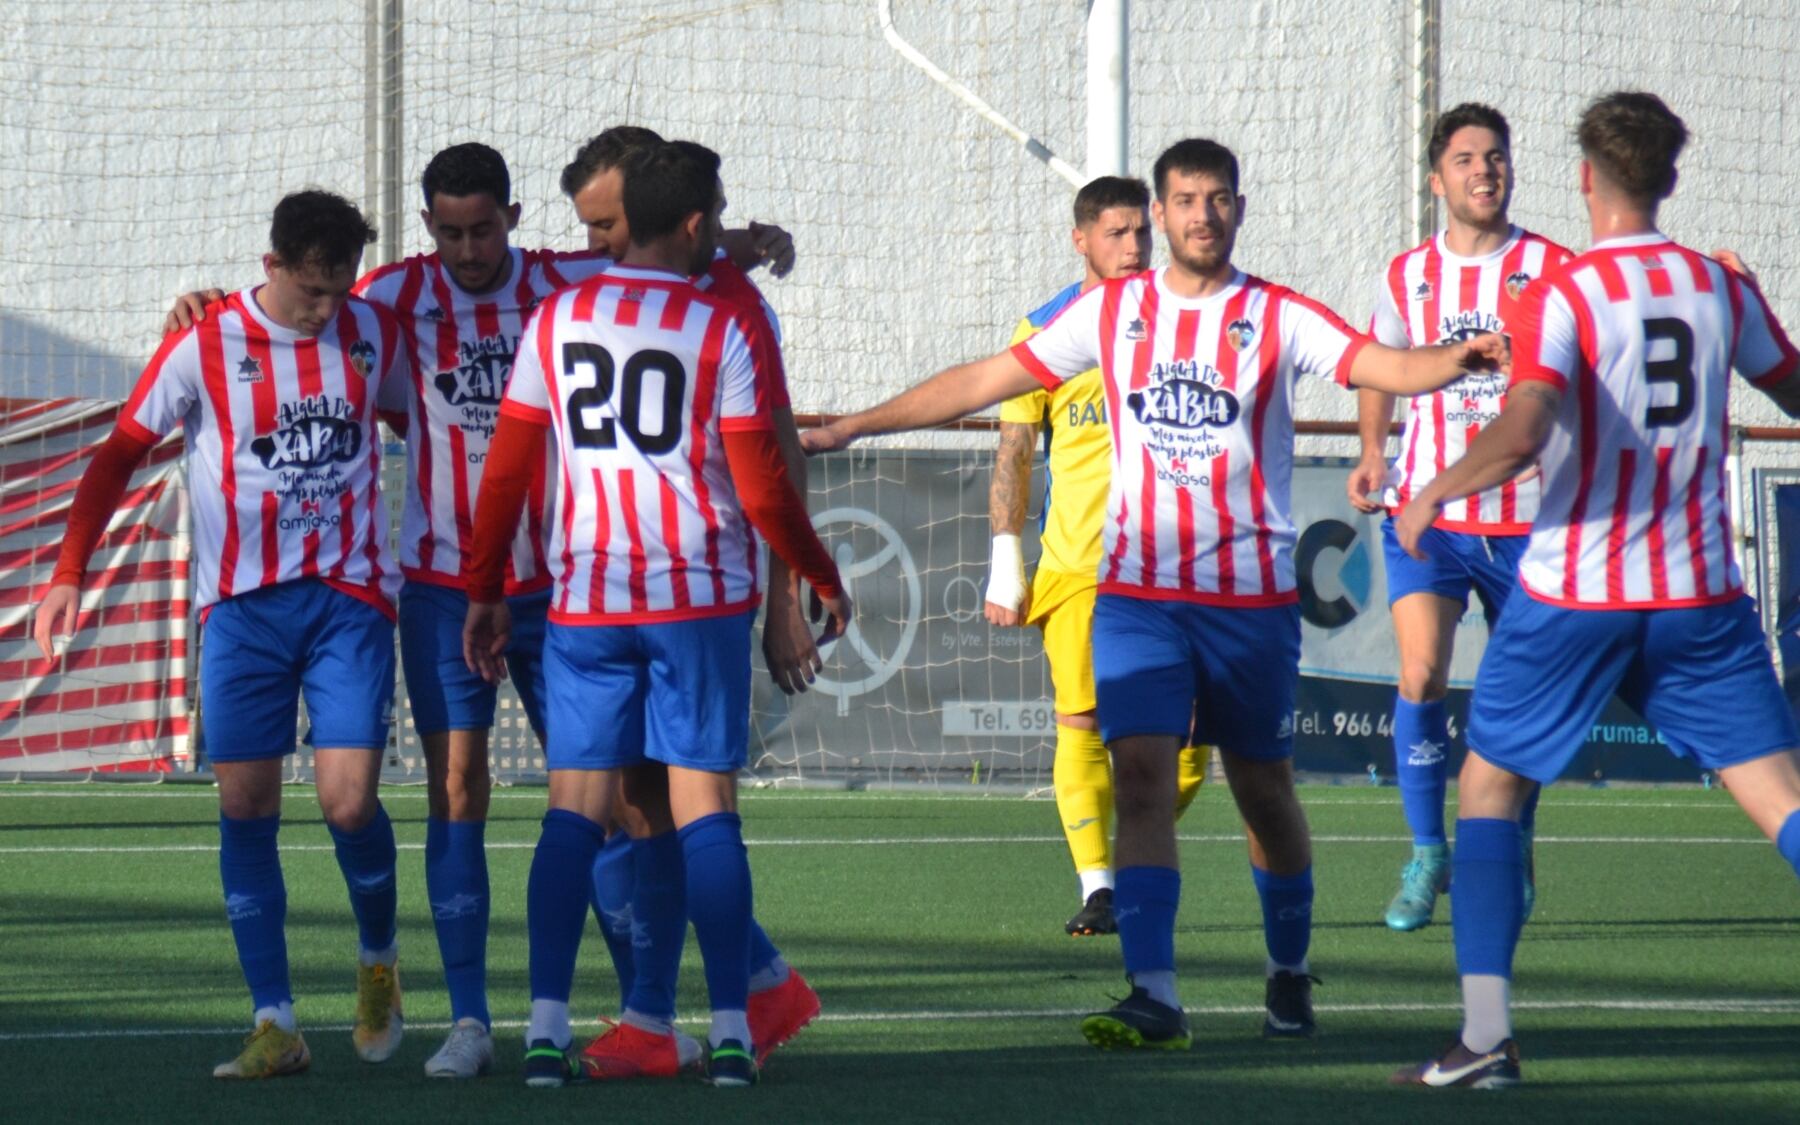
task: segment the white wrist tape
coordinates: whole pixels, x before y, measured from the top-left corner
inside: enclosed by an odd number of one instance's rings
[[[1015,611],[1022,605],[1026,590],[1024,565],[1019,535],[1002,534],[992,537],[989,579],[985,595],[986,601]]]

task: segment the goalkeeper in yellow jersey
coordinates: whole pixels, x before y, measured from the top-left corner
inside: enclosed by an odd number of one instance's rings
[[[997,626],[1035,625],[1042,630],[1054,688],[1057,730],[1053,775],[1056,802],[1080,882],[1081,908],[1064,927],[1073,937],[1114,933],[1112,852],[1113,788],[1110,759],[1099,733],[1090,643],[1103,523],[1110,479],[1112,442],[1098,369],[1064,382],[1055,392],[1039,390],[1001,404],[1000,446],[989,492],[993,541],[985,610],[988,621]],[[1075,197],[1073,246],[1085,261],[1085,276],[1021,320],[1013,337],[1014,345],[1041,330],[1078,296],[1100,282],[1148,269],[1152,241],[1148,189],[1142,180],[1103,175],[1082,187]],[[1038,567],[1028,584],[1019,540],[1026,518],[1032,455],[1041,431],[1048,452],[1048,482]],[[1206,747],[1183,749],[1179,765],[1178,813],[1190,804],[1203,779],[1210,754]]]

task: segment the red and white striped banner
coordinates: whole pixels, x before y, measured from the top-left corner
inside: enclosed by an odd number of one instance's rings
[[[42,659],[30,637],[32,610],[44,594],[57,559],[73,494],[94,452],[109,434],[118,416],[119,403],[99,400],[0,400],[0,772],[165,771],[188,759],[189,536],[181,470],[182,442],[178,434],[158,445],[138,469],[90,563],[74,634],[60,663]]]

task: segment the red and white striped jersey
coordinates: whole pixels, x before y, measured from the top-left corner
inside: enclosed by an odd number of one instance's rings
[[[413,389],[408,401],[407,480],[399,547],[400,563],[407,579],[461,588],[461,567],[469,547],[482,468],[525,322],[539,303],[559,289],[597,275],[614,263],[602,254],[512,249],[509,281],[493,293],[470,294],[457,284],[436,253],[414,256],[371,272],[358,282],[357,294],[396,313],[408,330],[414,347]],[[699,285],[713,289],[743,310],[771,405],[786,407],[788,401],[774,313],[739,267],[720,255]],[[545,482],[556,475],[553,447],[541,476],[533,481],[526,509],[510,553],[506,589],[509,595],[546,588],[552,583],[546,553],[549,535]]]
[[[303,336],[272,321],[256,303],[254,288],[231,295],[222,309],[165,340],[139,379],[119,418],[119,428],[150,442],[183,425],[189,450],[196,608],[275,583],[316,577],[391,612],[400,577],[389,552],[387,514],[380,500],[376,410],[399,408],[411,371],[403,330],[388,312],[353,297],[319,336]]]
[[[598,254],[512,249],[508,282],[493,293],[471,294],[458,285],[437,254],[418,255],[377,269],[358,281],[356,293],[395,312],[408,331],[414,354],[411,392],[407,397],[407,485],[402,514],[399,549],[401,567],[409,580],[461,588],[461,565],[469,547],[476,494],[504,390],[525,322],[539,302],[560,288],[602,272],[612,261]],[[508,594],[547,588],[545,487],[553,462],[533,481],[525,517],[511,548],[506,586]]]
[[[1529,283],[1570,258],[1568,249],[1514,226],[1505,244],[1487,256],[1461,257],[1448,249],[1441,234],[1391,260],[1380,286],[1369,334],[1389,347],[1421,347],[1462,340],[1487,332],[1506,333]],[[1500,415],[1507,384],[1503,372],[1470,372],[1441,390],[1407,399],[1407,415],[1399,456],[1389,469],[1383,503],[1398,510],[1449,465],[1460,459],[1481,429]],[[1483,535],[1523,535],[1528,533],[1539,502],[1540,483],[1535,479],[1508,483],[1445,505],[1436,527]]]
[[[770,428],[768,401],[759,391],[749,335],[737,310],[688,281],[657,270],[617,266],[544,302],[528,326],[501,411],[552,428],[560,481],[551,545],[557,584],[550,611],[553,620],[574,624],[629,624],[722,615],[752,609],[758,600],[756,547],[728,470],[721,432]]]
[[[1346,383],[1354,356],[1367,341],[1326,307],[1285,288],[1239,273],[1224,291],[1196,301],[1170,293],[1160,272],[1147,272],[1098,285],[1072,303],[1040,333],[1014,347],[1013,353],[1049,389],[1097,365],[1101,371],[1113,439],[1113,469],[1099,575],[1102,592],[1238,606],[1285,604],[1298,600],[1290,551],[1297,534],[1288,513],[1293,449],[1292,399],[1295,376],[1308,373]]]
[[[1792,376],[1800,359],[1755,288],[1710,259],[1653,233],[1604,241],[1545,278],[1520,311],[1513,383],[1538,379],[1565,391],[1557,423],[1541,456],[1545,493],[1520,570],[1525,590],[1541,600],[1579,609],[1660,608],[1701,605],[1733,600],[1743,589],[1733,550],[1725,469],[1729,437],[1728,391],[1731,368],[1764,386]]]

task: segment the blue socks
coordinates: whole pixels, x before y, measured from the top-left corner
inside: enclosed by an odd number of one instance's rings
[[[425,857],[427,890],[434,921],[453,1021],[471,1017],[491,1026],[486,990],[485,956],[490,907],[488,871],[484,854],[484,822],[454,822],[431,818],[427,822]]]
[[[656,836],[632,841],[631,852],[635,876],[633,903],[632,953],[635,975],[624,1006],[634,1013],[666,1019],[673,1018],[680,958],[687,934],[686,875],[681,838],[672,830]]]
[[[1178,869],[1162,867],[1135,866],[1120,869],[1115,873],[1114,904],[1125,968],[1128,975],[1149,972],[1172,972],[1174,968],[1174,927],[1180,899],[1181,877]]]
[[[606,835],[600,825],[572,811],[552,808],[545,814],[530,870],[527,892],[527,917],[530,995],[533,1001],[548,1000],[566,1004],[570,995],[577,956],[589,905],[589,895],[575,892],[590,885],[593,863]]]
[[[1298,874],[1287,876],[1276,875],[1252,864],[1252,877],[1261,902],[1266,949],[1272,965],[1296,970],[1305,965],[1310,942],[1311,913],[1314,896],[1314,886],[1310,866]]]
[[[715,1011],[743,1011],[747,1004],[752,916],[752,884],[746,849],[742,841],[740,817],[731,813],[717,813],[695,820],[677,832],[685,864],[687,909],[702,953],[711,1007]]]
[[[1523,919],[1522,865],[1519,825],[1499,818],[1458,819],[1452,878],[1453,926],[1458,971],[1463,975],[1487,975],[1510,978],[1515,950]]]
[[[1414,703],[1397,696],[1394,714],[1394,737],[1396,772],[1406,821],[1413,834],[1415,846],[1443,845],[1446,841],[1444,809],[1447,785],[1449,742],[1447,704],[1443,699],[1425,703]]]
[[[636,884],[633,842],[623,828],[610,833],[595,859],[591,873],[591,902],[619,982],[621,1006],[625,1003],[631,992],[635,975],[632,942],[634,889]]]
[[[220,871],[225,903],[241,968],[256,1009],[275,1007],[292,1001],[284,928],[287,900],[277,846],[280,815],[242,820],[220,817]]]
[[[1781,855],[1794,867],[1796,874],[1800,876],[1800,809],[1788,816],[1778,833],[1776,844]]]
[[[396,849],[392,825],[384,808],[378,803],[374,817],[361,829],[350,833],[328,825],[335,847],[337,859],[348,888],[352,909],[357,921],[362,949],[368,951],[386,951],[395,943],[397,899],[396,884]]]
[[[785,978],[785,972],[775,971],[776,962],[780,959],[779,949],[774,945],[760,925],[752,916],[750,923],[750,941],[748,967],[752,978],[774,976],[772,983],[778,983]]]

